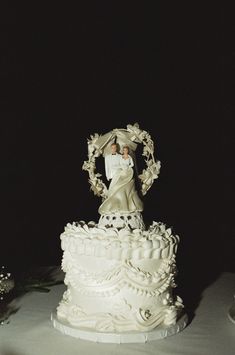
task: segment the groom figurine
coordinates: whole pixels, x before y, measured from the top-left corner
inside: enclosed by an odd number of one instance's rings
[[[111,146],[111,154],[107,154],[105,157],[105,169],[106,177],[108,181],[113,178],[118,168],[120,168],[120,158],[121,154],[118,153],[118,144],[116,143],[112,143]]]

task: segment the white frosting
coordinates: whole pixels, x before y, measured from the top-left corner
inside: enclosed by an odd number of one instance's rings
[[[61,238],[63,252],[62,268],[66,274],[65,283],[68,287],[57,309],[58,318],[65,319],[73,326],[101,331],[120,332],[136,330],[147,331],[152,329],[161,324],[175,324],[178,316],[183,306],[181,298],[172,296],[172,288],[175,287],[174,276],[176,272],[175,257],[179,240],[178,236],[172,234],[172,230],[160,222],[155,222],[146,230],[140,228],[132,230],[126,227],[121,229],[112,227],[106,228],[98,225],[94,222],[85,223],[81,221],[73,224],[68,223]]]

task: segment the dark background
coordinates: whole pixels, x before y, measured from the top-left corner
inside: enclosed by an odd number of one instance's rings
[[[231,43],[229,37],[231,23],[226,10],[220,6],[204,7],[184,5],[177,3],[159,2],[155,8],[148,2],[122,4],[103,1],[75,6],[66,3],[46,5],[34,2],[23,8],[10,5],[1,11],[1,114],[1,240],[0,257],[1,263],[19,269],[37,265],[60,265],[62,255],[59,236],[67,222],[84,219],[88,221],[98,219],[97,209],[101,201],[90,192],[86,173],[80,169],[87,154],[87,138],[92,132],[105,133],[114,128],[126,127],[128,123],[139,122],[141,128],[149,131],[155,143],[157,157],[162,163],[160,176],[146,197],[144,217],[148,224],[153,220],[161,221],[172,227],[181,238],[177,259],[181,292],[186,295],[199,279],[198,290],[213,282],[221,271],[234,271],[233,197],[232,192],[234,173],[231,168],[233,160],[232,139],[233,110],[231,84]]]

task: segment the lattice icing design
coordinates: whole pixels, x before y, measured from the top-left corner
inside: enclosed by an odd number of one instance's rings
[[[145,226],[142,215],[141,213],[136,211],[137,212],[125,213],[121,213],[121,212],[102,215],[101,216],[99,220],[98,226],[101,227],[110,228],[116,228],[120,229],[121,228],[134,229],[138,228],[144,230],[145,230]]]

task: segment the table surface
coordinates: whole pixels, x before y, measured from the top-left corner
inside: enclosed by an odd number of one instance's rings
[[[117,355],[147,354],[174,355],[235,355],[235,325],[228,319],[227,314],[233,300],[233,295],[235,292],[235,274],[231,273],[222,273],[214,283],[204,290],[199,306],[195,311],[195,316],[192,321],[185,330],[178,334],[164,339],[143,344],[109,344],[95,343],[70,337],[62,334],[53,328],[50,318],[52,310],[55,309],[62,297],[65,288],[64,284],[52,286],[49,293],[44,293],[34,292],[28,293],[18,300],[19,306],[18,311],[10,316],[10,323],[0,327],[0,355],[70,355],[74,354]]]

